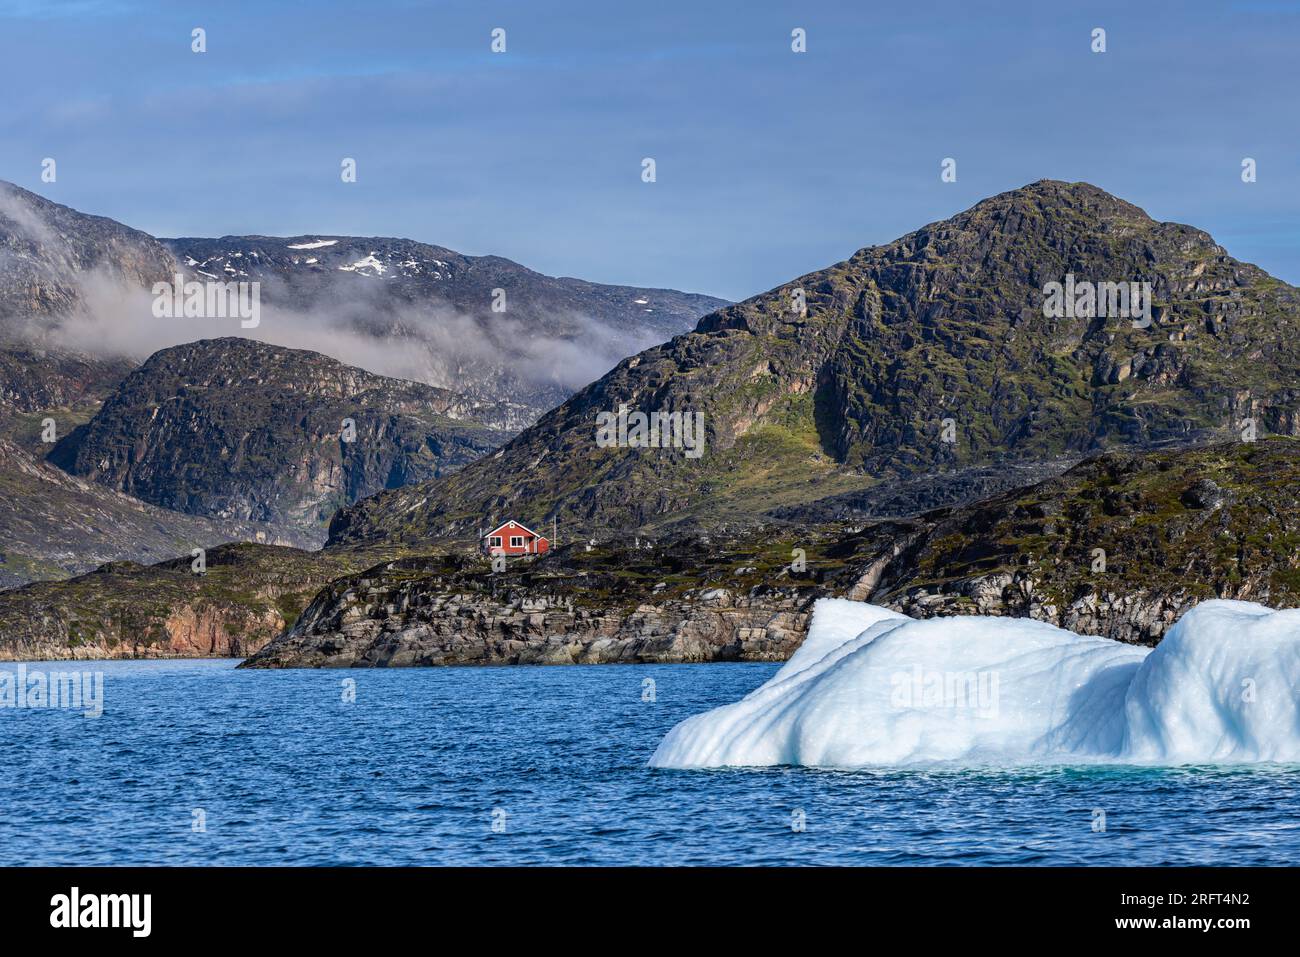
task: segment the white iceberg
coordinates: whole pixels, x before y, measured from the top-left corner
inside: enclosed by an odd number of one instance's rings
[[[877,606],[827,598],[816,603],[808,638],[777,674],[742,700],[684,720],[669,732],[650,759],[650,766],[679,768],[792,765],[848,768],[936,763],[987,765],[1107,762],[1161,764],[1300,761],[1300,610],[1276,611],[1255,603],[1217,600],[1202,603],[1183,616],[1154,649],[1074,633],[1032,620],[968,616],[915,620]]]

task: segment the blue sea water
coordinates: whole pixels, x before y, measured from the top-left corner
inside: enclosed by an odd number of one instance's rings
[[[236,671],[234,661],[29,663],[28,669],[103,671],[105,708],[98,720],[74,711],[0,708],[0,865],[150,865],[735,864],[742,865],[1112,864],[1243,865],[1300,863],[1300,770],[1292,767],[1098,768],[983,770],[834,771],[794,768],[691,771],[648,769],[645,761],[673,723],[709,707],[736,700],[771,676],[778,666],[749,664],[306,671]],[[645,678],[654,679],[654,701],[642,700]],[[803,811],[806,830],[791,829],[797,811]],[[344,701],[348,680],[355,681],[355,702]],[[1096,810],[1105,811],[1105,831],[1095,829]]]

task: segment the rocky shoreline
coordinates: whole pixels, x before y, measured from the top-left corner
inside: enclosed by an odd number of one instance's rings
[[[913,519],[815,528],[757,527],[725,537],[707,535],[645,547],[574,548],[494,574],[485,560],[451,556],[397,560],[330,584],[314,600],[294,626],[247,661],[245,667],[371,667],[457,664],[663,662],[785,659],[800,643],[816,598],[839,597],[872,602],[917,618],[969,615],[1030,618],[1071,630],[1151,647],[1188,610],[1207,598],[1249,599],[1287,608],[1300,604],[1300,575],[1295,568],[1300,540],[1300,442],[1279,440],[1186,447],[1145,454],[1113,453],[1085,461],[1063,475],[961,508],[935,510]]]
[[[367,604],[349,610],[337,624],[327,621],[334,608],[328,601],[308,611],[290,633],[251,657],[242,667],[383,667],[506,664],[543,664],[689,663],[719,661],[784,661],[804,639],[811,610],[811,600],[788,599],[779,603],[736,597],[719,588],[696,600],[640,605],[626,614],[606,614],[554,599],[518,599],[505,602],[465,600],[465,596],[438,596],[402,619],[366,617]],[[394,596],[381,593],[365,596],[382,601]]]
[[[381,667],[508,664],[568,664],[785,660],[802,642],[813,602],[825,596],[872,602],[917,618],[969,615],[1032,618],[1073,631],[1151,646],[1193,606],[1211,597],[1254,600],[1280,608],[1300,606],[1300,441],[1276,439],[1097,456],[1054,478],[958,508],[938,509],[913,518],[810,526],[776,523],[719,530],[653,542],[642,539],[571,543],[538,560],[519,559],[498,572],[481,555],[414,555],[400,550],[307,552],[266,546],[227,546],[210,553],[207,574],[194,577],[184,559],[146,567],[119,562],[77,579],[0,592],[0,660],[250,656],[243,667]]]

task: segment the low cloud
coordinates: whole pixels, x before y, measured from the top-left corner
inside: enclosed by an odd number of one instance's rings
[[[56,238],[48,225],[23,199],[4,184],[0,184],[0,224],[6,227],[6,232],[15,233],[36,244],[50,245]]]
[[[238,318],[155,318],[152,292],[101,270],[78,275],[80,307],[68,316],[31,322],[27,333],[47,346],[102,356],[125,356],[141,361],[160,349],[207,338],[243,336],[278,345],[315,351],[369,371],[478,395],[490,392],[495,383],[504,389],[541,392],[557,401],[605,373],[621,359],[655,343],[653,336],[633,335],[577,313],[551,319],[563,334],[541,334],[526,321],[499,314],[471,315],[442,303],[409,303],[367,293],[364,279],[340,276],[301,308],[285,304],[294,294],[277,281],[263,281],[260,323],[256,328],[243,329]]]

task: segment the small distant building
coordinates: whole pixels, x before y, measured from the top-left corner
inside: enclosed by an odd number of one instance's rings
[[[500,555],[509,557],[546,554],[549,550],[551,543],[549,539],[536,533],[519,522],[511,520],[501,524],[481,537],[481,550],[490,557]]]

